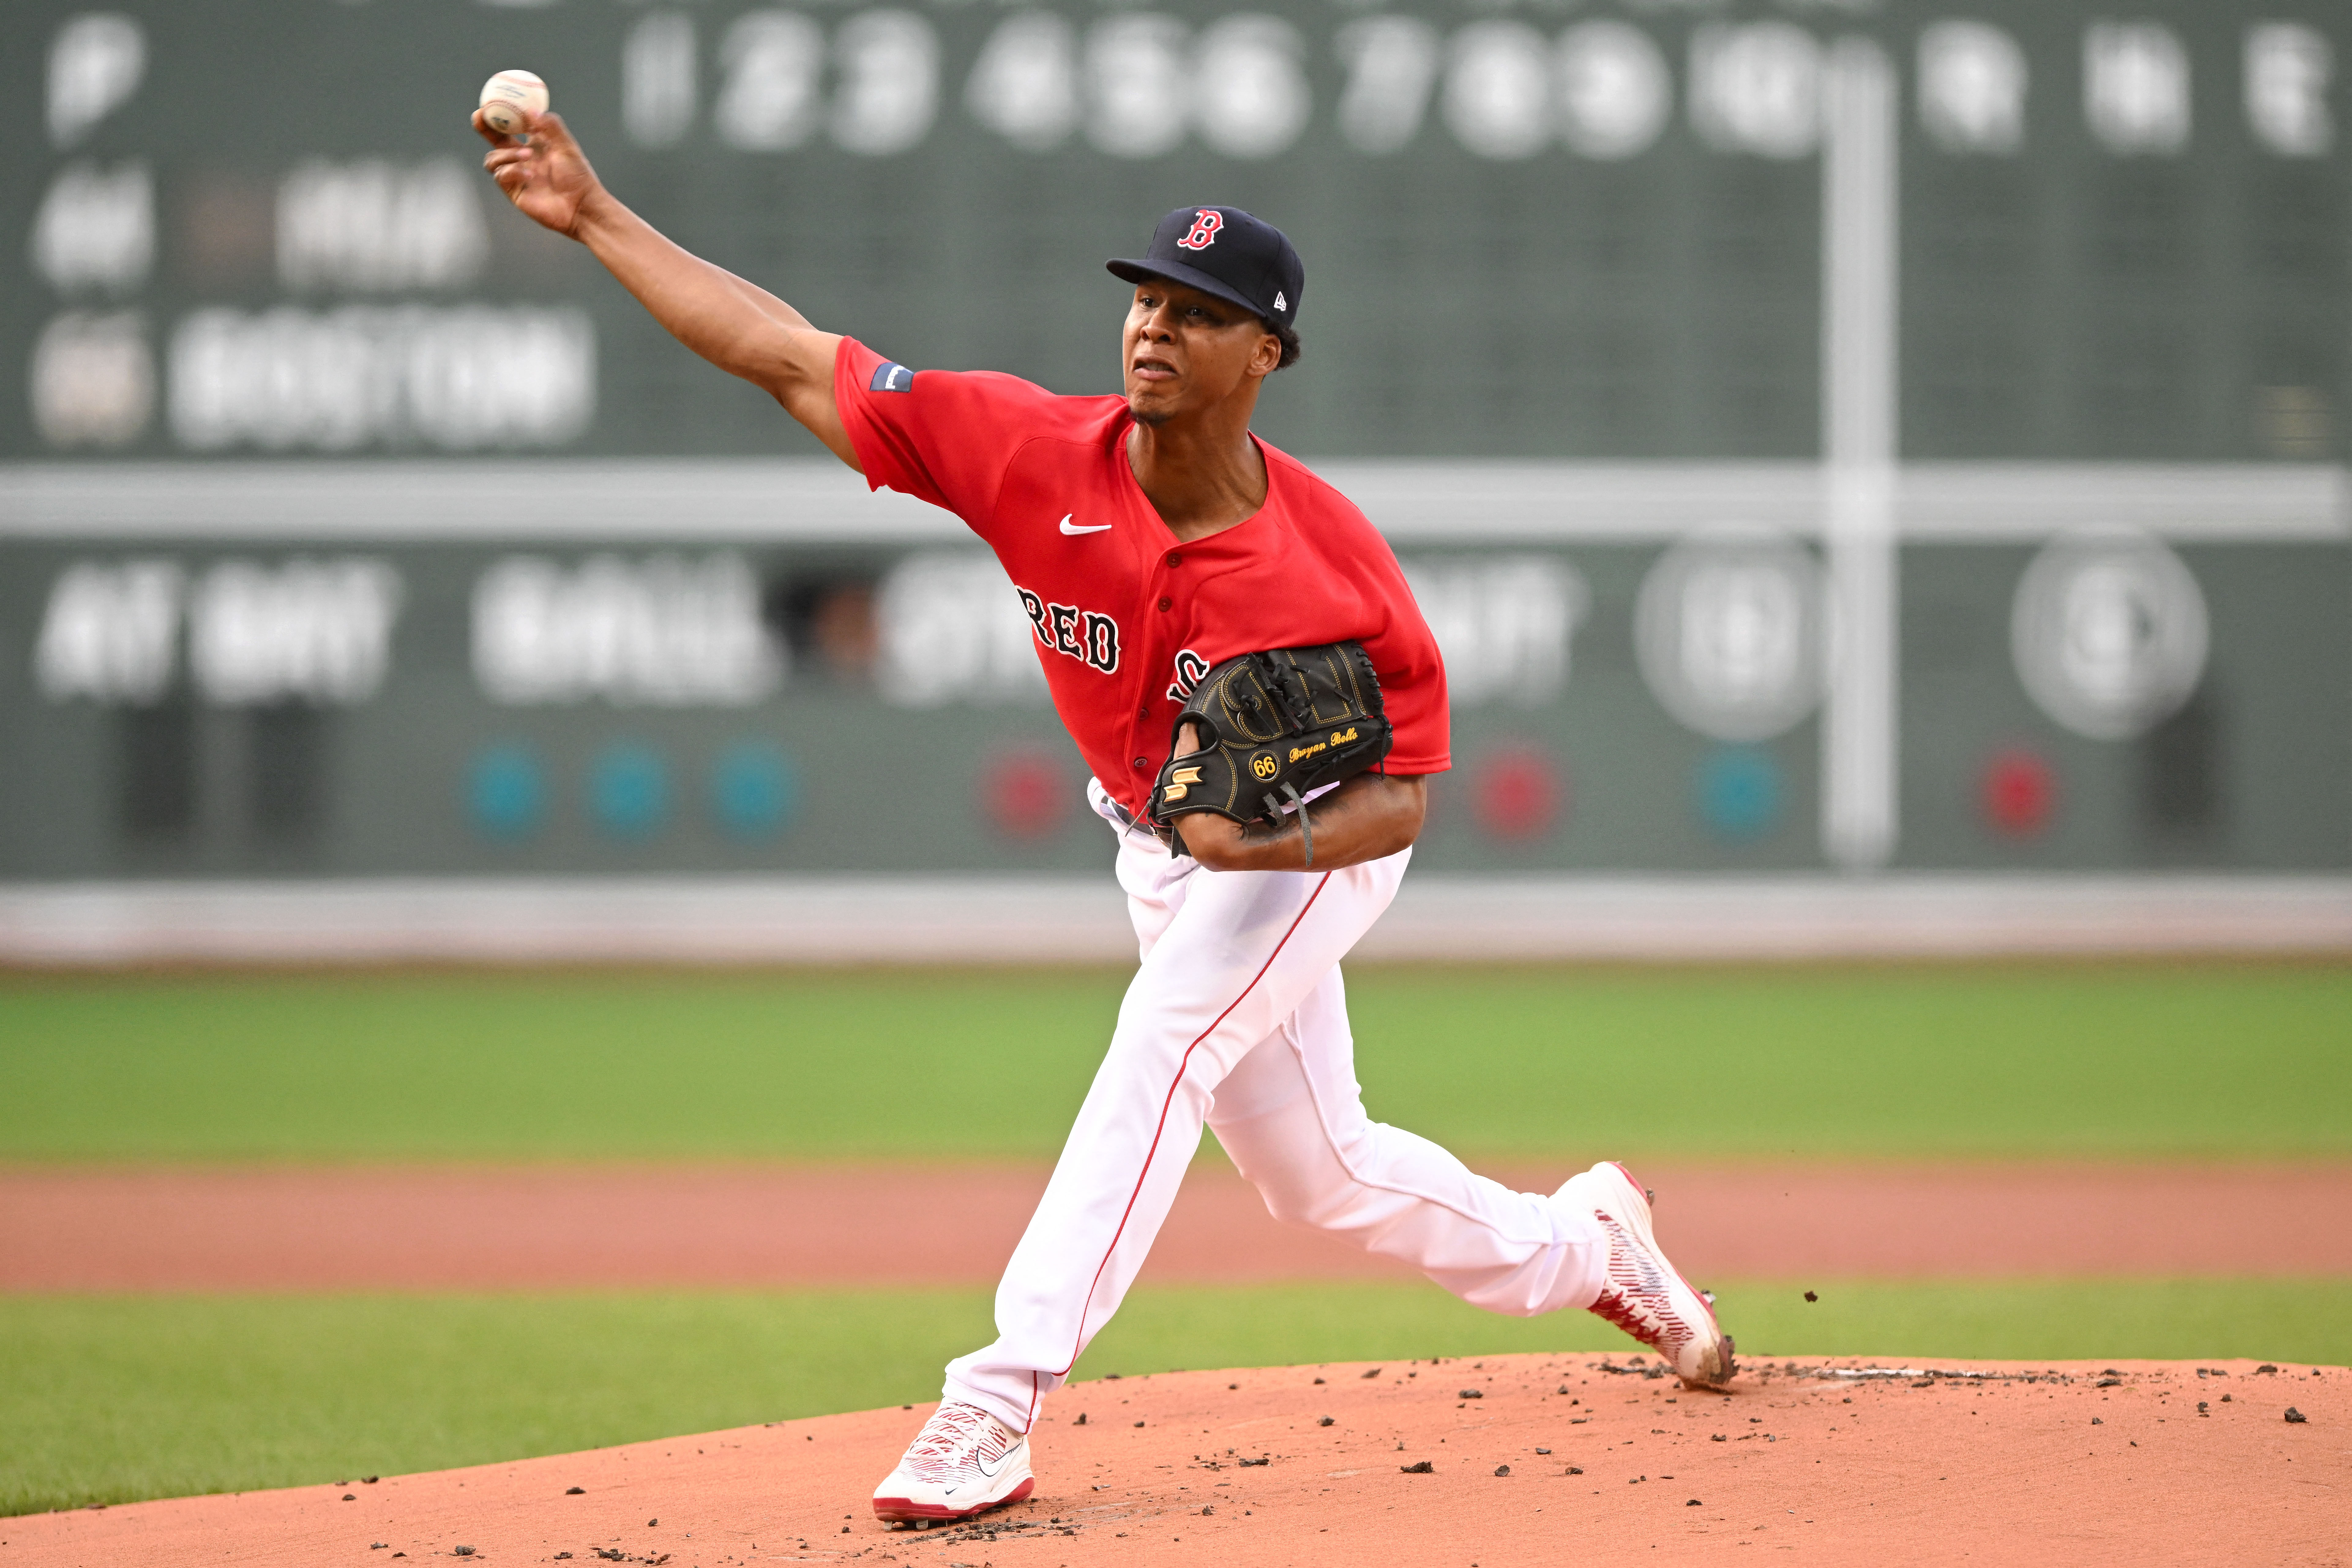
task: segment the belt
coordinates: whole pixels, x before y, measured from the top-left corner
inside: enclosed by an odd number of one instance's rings
[[[1129,811],[1106,790],[1103,797],[1105,803],[1115,815],[1123,829],[1139,831],[1150,836],[1175,853],[1184,853],[1174,830],[1160,825],[1147,816],[1139,817]]]

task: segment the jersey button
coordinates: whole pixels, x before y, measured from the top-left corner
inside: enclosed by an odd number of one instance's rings
[[[1138,771],[1148,770],[1149,765],[1147,759],[1141,756],[1132,758],[1131,766]]]
[[[1166,557],[1166,565],[1171,568],[1180,566],[1182,559],[1181,553],[1171,552]]]
[[[1163,596],[1157,601],[1157,607],[1160,612],[1165,612],[1171,611],[1174,605],[1171,598]]]

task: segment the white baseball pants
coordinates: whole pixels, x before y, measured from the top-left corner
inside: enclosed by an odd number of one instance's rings
[[[1141,964],[1124,998],[1111,1042],[1036,1211],[1008,1264],[995,1299],[997,1342],[949,1364],[943,1397],[975,1404],[1021,1431],[1120,1303],[1169,1211],[1205,1123],[1277,1218],[1321,1229],[1416,1267],[1466,1301],[1498,1312],[1528,1316],[1593,1302],[1601,1286],[1607,1243],[1591,1220],[1473,1173],[1436,1144],[1369,1119],[1360,1103],[1339,962],[1393,899],[1411,852],[1329,873],[1218,873],[1175,855],[1145,832],[1122,831],[1117,868],[1141,946]],[[1114,825],[1098,784],[1088,797]]]

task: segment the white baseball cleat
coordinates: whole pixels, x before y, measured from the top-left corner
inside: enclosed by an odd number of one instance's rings
[[[872,1505],[882,1521],[920,1522],[961,1521],[1028,1497],[1034,1488],[1027,1438],[978,1407],[965,1403],[943,1403],[926,1423],[896,1468],[875,1490]]]
[[[1606,1276],[1600,1296],[1590,1310],[1660,1354],[1685,1384],[1695,1387],[1722,1386],[1735,1375],[1734,1342],[1721,1332],[1706,1295],[1687,1284],[1657,1247],[1653,1232],[1649,1194],[1621,1164],[1603,1162],[1565,1182],[1553,1197],[1591,1214],[1610,1240]]]

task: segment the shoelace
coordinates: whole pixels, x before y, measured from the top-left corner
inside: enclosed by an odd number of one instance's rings
[[[934,1474],[973,1458],[981,1447],[992,1436],[990,1418],[982,1412],[966,1406],[937,1411],[927,1424],[901,1463],[910,1469]]]

